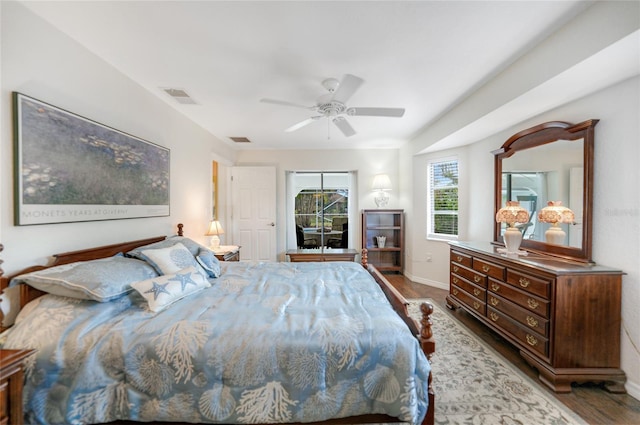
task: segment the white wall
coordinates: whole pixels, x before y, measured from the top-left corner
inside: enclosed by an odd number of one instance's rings
[[[285,198],[286,194],[285,179],[285,171],[357,171],[357,198],[353,206],[358,210],[367,209],[375,209],[374,195],[371,188],[374,176],[380,173],[387,173],[390,177],[392,187],[388,208],[400,208],[400,195],[403,191],[398,178],[399,153],[397,149],[350,150],[328,150],[255,150],[239,152],[236,165],[243,166],[270,165],[276,167],[277,181],[277,249],[279,259],[284,260],[286,251]],[[361,239],[356,236],[354,249],[361,250]],[[355,229],[360,229],[359,221]]]
[[[52,253],[61,252],[129,240],[175,233],[177,223],[184,222],[186,234],[205,243],[203,233],[210,218],[211,160],[214,154],[233,161],[236,152],[212,136],[90,52],[20,5],[12,2],[0,2],[1,14],[1,32],[0,153],[0,233],[5,250],[2,254],[4,271],[9,273],[36,263],[46,263]],[[32,226],[13,226],[13,167],[11,94],[14,90],[162,146],[171,148],[171,169],[170,216],[166,217]]]

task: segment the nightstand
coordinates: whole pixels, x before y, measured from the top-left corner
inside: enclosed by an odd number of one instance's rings
[[[221,246],[216,250],[214,251],[215,257],[220,261],[239,261],[240,256],[239,252],[240,250],[240,246]]]
[[[23,424],[23,394],[24,373],[23,362],[25,358],[34,353],[34,350],[6,350],[2,349],[0,352],[0,424],[6,424],[19,425]]]

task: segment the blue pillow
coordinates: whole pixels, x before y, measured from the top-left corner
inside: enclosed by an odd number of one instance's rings
[[[107,302],[120,297],[132,290],[130,284],[137,281],[144,280],[158,276],[153,267],[141,260],[124,257],[121,253],[115,256],[101,259],[77,262],[48,268],[20,275],[11,280],[10,286],[24,283],[47,293],[79,299],[92,300],[103,302]]]
[[[200,249],[196,257],[196,260],[200,265],[207,273],[210,278],[215,278],[219,277],[221,273],[221,269],[219,261],[211,250],[204,248]]]

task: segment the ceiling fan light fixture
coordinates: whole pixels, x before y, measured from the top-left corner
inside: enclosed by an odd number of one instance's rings
[[[322,83],[323,87],[331,93],[335,92],[335,91],[338,87],[340,84],[339,80],[338,80],[334,78],[326,78]]]

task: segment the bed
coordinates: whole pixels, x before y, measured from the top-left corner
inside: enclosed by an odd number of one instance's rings
[[[145,239],[56,255],[49,266],[35,266],[0,279],[0,288],[19,286],[21,310],[14,325],[6,332],[4,348],[35,348],[37,353],[27,360],[24,393],[25,420],[30,423],[117,423],[123,421],[185,423],[364,423],[401,422],[432,424],[434,405],[429,359],[435,348],[429,316],[434,307],[423,303],[420,324],[407,315],[407,302],[373,266],[362,265],[347,262],[297,263],[211,262],[206,248],[183,236],[181,226],[178,236]],[[101,279],[98,288],[82,283],[80,297],[75,286],[64,285],[62,294],[56,281],[94,280],[96,274]],[[191,262],[189,266],[171,263],[177,258]],[[166,296],[180,291],[189,288],[186,296]],[[105,289],[104,280],[114,284]]]

